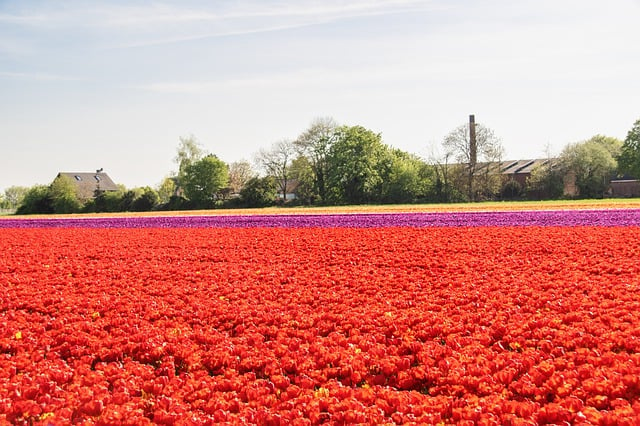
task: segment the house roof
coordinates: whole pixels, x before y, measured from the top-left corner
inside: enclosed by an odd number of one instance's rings
[[[103,172],[61,172],[57,175],[66,177],[76,185],[78,198],[85,199],[93,198],[96,190],[107,191],[117,191],[119,188],[107,174]]]
[[[535,159],[531,160],[506,161],[502,163],[502,174],[510,175],[521,174],[530,174],[533,169],[546,163],[551,160],[545,159]]]

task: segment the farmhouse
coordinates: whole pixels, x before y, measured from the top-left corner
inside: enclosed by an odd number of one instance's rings
[[[507,179],[511,179],[519,183],[523,188],[527,186],[527,181],[534,169],[549,163],[552,160],[546,159],[534,159],[532,160],[523,160],[505,161],[501,163],[501,174]]]
[[[76,192],[79,199],[87,200],[95,197],[96,191],[103,191],[108,192],[113,191],[117,191],[119,188],[108,175],[100,169],[93,173],[89,172],[60,172],[55,178],[65,177],[76,186]]]
[[[611,180],[609,190],[607,195],[612,197],[625,198],[631,198],[640,197],[640,180],[636,179],[626,179],[617,179]]]
[[[288,179],[286,182],[286,188],[283,188],[285,182],[282,180],[279,181],[279,192],[277,197],[285,202],[297,199],[297,194],[296,192],[300,184],[299,180],[295,179]]]

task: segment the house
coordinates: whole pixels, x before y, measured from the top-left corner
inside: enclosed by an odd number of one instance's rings
[[[62,176],[65,177],[76,186],[77,195],[79,199],[87,200],[95,197],[96,191],[104,191],[108,192],[113,191],[119,191],[118,187],[109,176],[100,169],[93,173],[89,172],[59,172],[56,179]]]
[[[640,197],[640,180],[634,179],[626,179],[615,179],[610,181],[610,186],[607,195],[611,197],[622,198],[631,198]]]
[[[527,181],[531,175],[532,171],[536,168],[547,164],[553,160],[545,159],[534,159],[532,160],[521,160],[505,161],[501,163],[501,173],[506,180],[513,180],[517,182],[524,188],[527,186]]]
[[[284,185],[284,181],[280,179],[279,183],[278,200],[284,200],[284,202],[291,201],[297,199],[297,195],[296,190],[300,184],[299,180],[295,179],[288,179],[286,182],[286,188],[283,188]]]

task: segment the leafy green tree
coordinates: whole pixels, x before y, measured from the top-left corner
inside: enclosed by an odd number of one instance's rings
[[[159,203],[164,204],[168,203],[173,196],[176,195],[177,186],[175,177],[165,177],[162,182],[158,185],[157,189],[157,193],[159,198]]]
[[[49,187],[44,185],[37,185],[28,189],[24,196],[22,201],[17,210],[17,214],[50,214],[54,213],[54,209]]]
[[[117,211],[133,211],[133,205],[135,200],[142,194],[142,190],[139,188],[132,189],[126,190],[122,193],[120,205]]]
[[[85,205],[85,211],[90,212],[116,212],[123,211],[123,207],[126,203],[125,198],[126,191],[121,188],[119,191],[99,191],[93,200]]]
[[[296,199],[298,203],[307,204],[307,205],[312,204],[319,199],[319,195],[316,190],[314,174],[311,163],[307,157],[303,156],[299,156],[291,162],[289,175],[290,173],[291,180],[297,182],[296,191]]]
[[[131,206],[131,210],[140,212],[145,211],[150,211],[154,209],[159,203],[160,198],[157,192],[153,189],[149,187],[142,187],[137,197],[133,201]]]
[[[184,179],[187,172],[188,167],[200,160],[206,155],[205,151],[193,135],[188,136],[190,137],[180,137],[180,142],[177,149],[177,154],[174,160],[178,164],[177,185],[180,187],[184,187],[185,183]]]
[[[310,127],[301,134],[294,142],[297,152],[308,159],[313,179],[314,191],[321,201],[326,200],[327,193],[328,159],[331,148],[333,144],[337,139],[338,124],[331,118],[318,118],[311,123]]]
[[[620,171],[627,174],[640,179],[640,118],[634,124],[631,130],[629,130],[622,146],[618,160]]]
[[[219,198],[220,191],[228,185],[229,178],[227,165],[216,156],[210,154],[201,159],[190,164],[185,168],[183,180],[185,196],[193,203],[195,208],[208,208],[213,206],[217,198]]]
[[[600,135],[596,135],[589,140],[568,145],[559,156],[559,166],[565,175],[574,176],[578,194],[582,198],[602,198],[618,167],[617,160],[622,147],[622,142],[617,139]]]
[[[49,194],[51,198],[52,206],[55,213],[75,213],[81,211],[83,205],[79,199],[78,199],[76,187],[69,177],[60,174],[51,184],[49,190]]]
[[[421,160],[415,155],[396,149],[390,149],[385,153],[388,157],[386,172],[383,177],[382,186],[382,201],[393,203],[410,203],[426,197],[430,189],[432,178],[430,168]]]
[[[20,205],[29,189],[28,187],[18,186],[12,186],[5,189],[4,194],[4,199],[7,206],[6,208],[13,209],[17,209]]]
[[[504,183],[501,189],[501,200],[516,200],[522,198],[524,190],[521,184],[517,181],[513,179],[510,179]]]
[[[557,164],[559,162],[549,159],[540,165],[533,168],[530,175],[527,179],[526,186],[524,189],[528,198],[533,200],[552,199],[557,199],[563,197],[564,187],[564,173]]]
[[[382,143],[381,136],[361,126],[343,126],[337,130],[337,139],[332,145],[327,159],[328,171],[327,181],[328,185],[327,194],[330,202],[337,203],[357,204],[381,200],[382,190],[383,161],[386,161],[385,154],[387,147]]]
[[[273,205],[276,202],[278,194],[278,188],[274,176],[268,176],[266,177],[254,177],[248,180],[240,192],[240,197],[243,204],[248,207],[264,207]]]

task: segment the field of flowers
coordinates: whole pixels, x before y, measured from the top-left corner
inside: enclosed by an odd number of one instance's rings
[[[320,424],[370,423],[375,424],[636,424],[640,414],[640,209],[360,213],[190,216],[0,219],[0,424]]]

